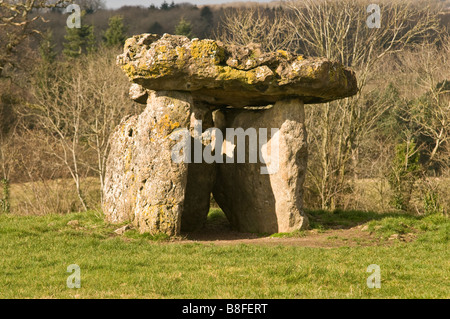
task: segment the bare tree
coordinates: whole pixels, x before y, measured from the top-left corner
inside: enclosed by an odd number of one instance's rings
[[[284,49],[310,56],[322,56],[353,68],[357,73],[359,92],[355,97],[325,104],[308,106],[306,110],[309,130],[309,142],[312,161],[309,170],[310,191],[318,196],[322,208],[336,208],[341,194],[351,191],[352,179],[356,178],[360,144],[373,130],[379,118],[391,107],[388,102],[367,97],[380,88],[369,84],[377,75],[378,64],[388,55],[402,51],[413,43],[421,42],[425,38],[436,35],[439,31],[438,16],[439,8],[431,6],[426,2],[416,3],[409,1],[384,1],[380,4],[381,10],[381,28],[369,28],[366,22],[369,16],[366,10],[371,1],[365,0],[296,0],[285,1],[282,10],[275,11],[258,9],[235,9],[225,12],[222,24],[223,31],[218,35],[221,40],[232,43],[245,44],[252,42],[262,42],[265,51]]]
[[[35,102],[29,106],[34,110],[33,114],[38,120],[38,128],[44,131],[48,139],[48,151],[64,165],[74,181],[78,197],[83,209],[89,209],[80,184],[82,179],[91,169],[95,171],[99,179],[101,188],[103,185],[106,161],[109,151],[109,136],[123,116],[134,113],[136,105],[129,99],[128,92],[129,84],[121,70],[115,64],[115,57],[117,53],[106,49],[96,53],[73,60],[69,64],[65,63],[59,65],[48,78],[42,75],[38,76],[34,88],[34,96]]]
[[[373,129],[377,120],[390,106],[384,103],[368,102],[363,99],[373,88],[366,84],[371,78],[378,62],[382,60],[386,55],[402,51],[413,43],[436,33],[438,29],[437,11],[428,6],[416,6],[410,2],[384,2],[381,6],[382,17],[381,28],[370,28],[366,25],[368,1],[341,0],[337,1],[325,0],[288,1],[287,5],[294,16],[286,21],[297,36],[297,43],[301,51],[309,55],[326,57],[332,60],[336,60],[355,69],[357,73],[359,92],[355,97],[321,105],[317,105],[307,108],[310,131],[310,143],[321,166],[309,170],[315,191],[320,197],[321,207],[335,209],[339,195],[349,190],[349,178],[355,178],[359,146],[364,137]]]
[[[251,7],[247,8],[231,8],[225,9],[219,29],[216,33],[216,37],[225,43],[241,45],[246,45],[250,43],[260,43],[263,51],[270,52],[289,48],[294,38],[294,34],[290,31],[286,22],[287,17],[284,11],[279,11],[271,12],[259,7]]]
[[[70,72],[70,74],[64,74],[64,70],[57,70],[52,79],[35,85],[37,88],[34,95],[36,103],[30,106],[37,112],[34,113],[40,126],[55,142],[59,144],[60,148],[55,148],[49,145],[49,151],[58,159],[63,162],[75,183],[78,196],[83,209],[87,210],[86,202],[81,189],[81,169],[80,164],[81,158],[81,154],[86,151],[86,145],[82,144],[84,118],[88,110],[83,102],[83,94],[82,90],[83,78],[82,72]],[[65,70],[72,70],[74,69],[68,68]],[[62,150],[62,154],[58,151]]]
[[[416,134],[420,134],[432,140],[432,147],[423,149],[428,155],[427,165],[437,160],[442,165],[448,166],[450,163],[449,159],[441,158],[440,153],[443,149],[450,141],[450,46],[450,36],[447,35],[441,42],[440,49],[436,43],[424,43],[416,46],[412,51],[402,55],[400,60],[403,77],[409,77],[409,89],[420,93],[423,95],[417,98],[415,102],[404,106],[403,109],[405,116],[405,120],[410,121],[417,129]]]
[[[0,34],[0,78],[2,77],[4,69],[7,65],[15,66],[16,56],[16,48],[28,38],[32,34],[39,34],[40,32],[35,26],[35,21],[40,20],[46,22],[42,15],[39,14],[38,9],[48,9],[62,6],[62,5],[70,3],[70,1],[62,0],[51,1],[49,0],[0,0],[0,27],[2,31]]]
[[[97,58],[87,59],[83,74],[85,79],[83,91],[88,92],[86,103],[90,105],[89,114],[89,118],[86,122],[87,126],[86,132],[90,149],[96,154],[96,162],[90,164],[90,168],[94,170],[97,174],[99,179],[101,189],[103,189],[106,163],[110,148],[109,138],[113,131],[124,116],[137,113],[139,108],[137,104],[133,103],[128,96],[128,91],[129,83],[121,70],[115,64],[115,60],[117,55],[115,51],[106,49],[98,53]]]

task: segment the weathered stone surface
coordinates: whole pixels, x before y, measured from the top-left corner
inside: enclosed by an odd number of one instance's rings
[[[242,110],[227,110],[226,116],[227,120],[226,126],[230,128],[255,128],[258,133],[258,128],[279,128],[277,135],[271,137],[269,130],[267,143],[258,146],[268,164],[269,174],[261,174],[261,169],[264,165],[259,159],[257,163],[250,163],[248,159],[249,149],[248,143],[250,139],[246,142],[246,163],[228,163],[218,164],[218,171],[217,182],[213,191],[214,197],[227,216],[232,225],[240,231],[264,233],[289,232],[307,227],[308,223],[307,217],[303,213],[302,206],[303,184],[305,176],[307,163],[307,149],[306,132],[304,122],[304,109],[302,101],[297,99],[292,99],[278,102],[270,109],[256,111]],[[237,139],[232,140],[228,137],[226,152],[230,155],[228,148],[230,144],[237,145]],[[232,149],[236,159],[237,148]],[[259,143],[261,143],[261,136],[258,136]],[[280,148],[276,151],[276,145]]]
[[[202,178],[197,178],[196,174],[213,170],[213,168],[194,167],[188,178],[189,163],[177,163],[172,160],[172,152],[178,139],[172,139],[171,135],[179,129],[191,130],[191,124],[200,115],[206,116],[207,111],[201,111],[193,107],[192,98],[189,93],[177,92],[162,92],[150,92],[147,108],[140,116],[124,119],[111,138],[111,151],[108,161],[105,183],[103,208],[107,220],[115,223],[127,221],[132,221],[135,227],[142,232],[148,232],[152,234],[163,233],[170,235],[177,235],[180,231],[183,212],[188,224],[201,224],[202,218],[205,219],[209,208],[209,201],[214,179],[214,171]],[[194,201],[198,210],[194,210]],[[203,184],[196,184],[201,179]],[[187,192],[188,184],[191,191]]]
[[[176,235],[180,232],[182,210],[186,191],[188,167],[186,163],[175,163],[172,159],[172,150],[176,142],[169,137],[176,129],[189,128],[191,107],[193,103],[190,95],[186,93],[174,92],[153,92],[149,98],[147,107],[138,119],[135,139],[136,151],[133,158],[136,171],[137,194],[134,212],[134,224],[142,232],[148,232],[152,234],[161,232],[170,235]]]
[[[135,205],[135,200],[137,192],[136,173],[136,168],[133,159],[136,152],[135,142],[133,138],[137,131],[137,116],[131,116],[123,119],[110,138],[111,147],[106,166],[105,183],[103,191],[103,211],[108,222],[115,223],[121,223],[127,221],[132,221],[134,218],[133,213]]]
[[[133,83],[130,88],[129,93],[130,98],[136,102],[142,104],[147,104],[148,95],[148,90],[145,89],[141,86],[139,84]]]
[[[185,37],[166,34],[160,38],[151,34],[144,34],[130,38],[126,41],[124,53],[118,57],[118,63],[133,82],[152,90],[178,90],[191,92],[195,101],[202,101],[215,106],[232,106],[236,107],[268,105],[286,97],[299,97],[306,103],[320,103],[351,96],[357,92],[357,85],[354,72],[335,62],[322,58],[306,58],[302,56],[295,56],[285,51],[279,51],[275,53],[262,53],[258,45],[253,44],[245,47],[227,46],[218,41],[193,39],[192,41]]]

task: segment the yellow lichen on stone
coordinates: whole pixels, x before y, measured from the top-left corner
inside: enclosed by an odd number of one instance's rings
[[[125,40],[125,44],[124,45],[125,49],[131,48],[134,44],[136,44],[137,40],[136,42],[136,36],[129,38]]]
[[[311,77],[313,77],[315,69],[311,66],[307,66],[309,67],[306,70],[306,76]]]
[[[166,53],[167,51],[167,47],[165,45],[161,45],[159,46],[155,49],[158,53],[158,51],[161,53]]]
[[[143,209],[140,215],[139,228],[141,233],[148,232],[153,235],[160,234],[162,233],[170,236],[175,235],[177,230],[175,228],[177,224],[177,220],[178,216],[176,212],[177,206],[171,203],[169,199],[169,203],[159,204],[148,206]],[[143,227],[145,223],[146,227]]]
[[[177,47],[176,49],[177,59],[176,63],[178,68],[180,69],[184,67],[187,61],[186,60],[186,49],[183,47]]]
[[[159,135],[163,135],[165,137],[169,135],[175,129],[179,127],[180,127],[180,123],[177,121],[172,121],[166,113],[160,120],[159,119],[156,125],[156,129]],[[163,133],[168,132],[167,135]]]
[[[257,79],[256,72],[253,70],[247,71],[235,69],[228,66],[219,66],[217,67],[218,75],[217,80],[226,81],[232,80],[236,80],[244,84],[249,85],[253,84]]]
[[[211,40],[193,40],[191,46],[191,54],[192,58],[196,61],[200,61],[200,63],[209,63],[209,60],[213,60],[216,65],[220,64],[224,57],[224,51],[215,41]]]
[[[283,50],[277,50],[277,54],[278,52],[283,58],[288,59],[290,58],[290,55],[287,51]]]
[[[134,66],[133,65],[128,63],[128,64],[123,65],[121,66],[122,70],[126,73],[129,78],[133,78],[136,72],[136,70]]]

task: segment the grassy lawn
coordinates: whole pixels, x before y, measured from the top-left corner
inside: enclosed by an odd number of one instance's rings
[[[372,246],[325,248],[312,248],[289,245],[224,245],[187,243],[143,236],[131,230],[120,237],[113,232],[119,226],[105,224],[100,213],[92,212],[61,215],[29,216],[0,215],[0,298],[450,298],[450,261],[449,246],[450,222],[448,218],[437,216],[417,217],[395,214],[381,214],[339,211],[332,213],[310,211],[312,227],[320,232],[337,227],[349,227],[362,225],[382,242]],[[67,267],[75,263],[81,267],[81,289],[70,289],[66,287]],[[381,289],[369,289],[365,283],[369,274],[365,271],[371,263],[381,266]],[[401,235],[414,233],[414,240],[409,242],[386,239],[395,234]],[[221,218],[215,210],[211,216],[213,222]],[[75,224],[67,224],[72,220],[78,220]]]

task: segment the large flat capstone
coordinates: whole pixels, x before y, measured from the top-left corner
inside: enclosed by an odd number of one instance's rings
[[[118,63],[133,82],[151,90],[175,90],[192,92],[194,100],[205,102],[217,107],[224,106],[244,107],[273,104],[283,98],[299,98],[305,103],[321,103],[354,95],[358,91],[354,72],[339,63],[322,58],[308,58],[280,50],[273,53],[263,53],[258,45],[252,44],[245,47],[225,45],[219,41],[190,39],[183,36],[143,34],[131,38],[126,41],[124,53],[118,57]]]

